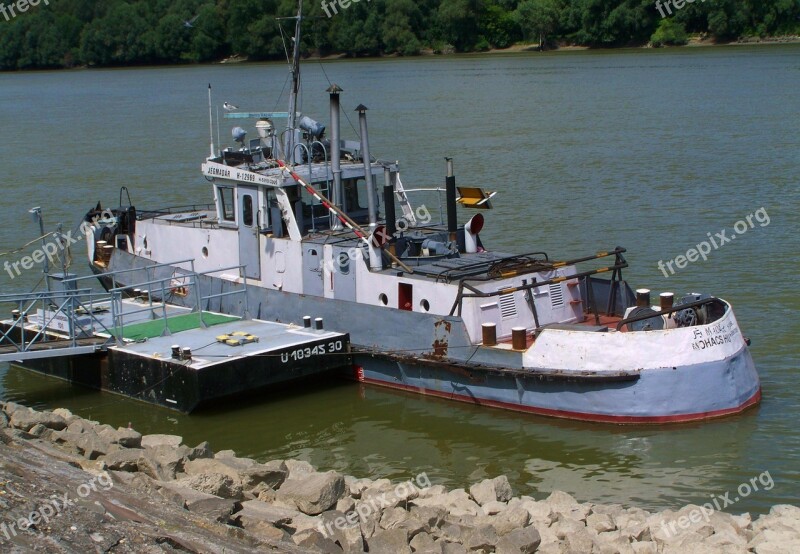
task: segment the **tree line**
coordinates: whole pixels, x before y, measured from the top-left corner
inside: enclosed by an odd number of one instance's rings
[[[800,33],[800,0],[668,0],[510,0],[349,0],[306,1],[308,15],[302,45],[305,53],[357,56],[399,55],[410,56],[426,52],[466,52],[508,47],[516,43],[533,43],[543,48],[565,44],[605,47],[685,44],[692,33],[722,42],[745,36],[774,36]],[[13,17],[0,17],[0,70],[215,62],[236,55],[259,61],[286,57],[278,18],[296,14],[296,0],[50,0]],[[283,31],[292,34],[292,22],[283,20]]]

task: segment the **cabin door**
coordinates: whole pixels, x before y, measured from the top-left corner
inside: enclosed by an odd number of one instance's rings
[[[257,219],[258,203],[258,193],[256,188],[239,185],[238,189],[239,203],[239,255],[240,264],[244,265],[244,275],[249,279],[261,280],[260,261],[259,228]]]

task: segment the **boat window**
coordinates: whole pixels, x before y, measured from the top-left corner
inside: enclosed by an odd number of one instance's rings
[[[348,179],[343,182],[345,204],[346,210],[351,211],[361,209],[365,209],[368,205],[368,198],[366,188],[366,183],[365,179],[361,178],[359,179]]]
[[[243,224],[248,227],[252,227],[253,223],[253,204],[252,195],[244,194],[243,197],[243,210],[242,212]]]
[[[234,192],[233,188],[227,187],[219,187],[220,215],[225,221],[235,221],[235,215]]]

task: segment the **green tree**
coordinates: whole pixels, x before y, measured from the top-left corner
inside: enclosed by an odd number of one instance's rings
[[[440,27],[442,39],[453,45],[458,51],[469,51],[473,49],[478,39],[479,26],[478,21],[482,6],[480,0],[442,0],[437,11],[437,22]]]
[[[682,24],[671,18],[664,18],[660,23],[658,28],[651,38],[652,46],[659,47],[667,45],[672,46],[685,45],[688,41],[688,36],[685,29]]]
[[[524,0],[517,8],[515,14],[519,25],[525,38],[529,39],[533,38],[538,40],[540,49],[544,49],[547,38],[556,28],[560,19],[560,8],[556,0]]]

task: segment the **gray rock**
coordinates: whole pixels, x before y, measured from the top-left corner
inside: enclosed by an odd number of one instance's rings
[[[191,449],[187,456],[189,460],[202,459],[210,459],[214,458],[214,454],[209,442],[205,441],[195,447]]]
[[[635,554],[658,554],[658,547],[657,543],[650,541],[645,541],[641,542],[634,542],[630,544]]]
[[[468,515],[475,516],[480,512],[480,506],[462,489],[457,489],[438,497],[418,498],[413,501],[413,505],[422,506],[442,507],[450,514],[456,516]]]
[[[113,444],[117,444],[124,448],[142,448],[142,435],[135,430],[122,427],[115,430],[113,429],[105,429],[99,432],[98,435],[105,440]]]
[[[177,448],[182,444],[183,438],[175,435],[157,434],[151,434],[141,437],[141,446],[144,448],[150,448],[163,445],[170,446]]]
[[[336,503],[335,509],[340,512],[347,514],[355,509],[356,503],[354,499],[348,496],[345,496]]]
[[[430,506],[412,506],[410,510],[411,514],[416,517],[426,525],[426,529],[429,531],[439,528],[445,521],[447,514],[446,510],[442,507]]]
[[[470,487],[469,491],[473,499],[481,506],[490,502],[500,501],[501,502],[508,502],[513,495],[508,479],[504,475],[493,479],[487,479]]]
[[[210,498],[187,502],[186,507],[189,511],[197,513],[215,521],[227,524],[231,522],[233,514],[241,510],[241,504],[236,500],[220,498]]]
[[[491,501],[486,503],[481,506],[481,511],[486,515],[495,515],[507,509],[508,505],[502,502],[496,501]]]
[[[301,479],[303,474],[311,474],[316,473],[315,468],[308,462],[300,460],[290,459],[283,462],[288,472],[287,478],[294,478]]]
[[[141,457],[139,470],[156,479],[163,481],[170,481],[175,480],[178,472],[182,472],[186,463],[189,450],[186,446],[181,446],[177,448],[165,445],[145,448]]]
[[[9,427],[9,418],[4,412],[0,412],[0,429],[4,429]]]
[[[235,514],[235,518],[238,523],[247,529],[251,525],[256,522],[264,522],[277,527],[282,527],[291,525],[296,518],[301,515],[299,511],[285,508],[278,507],[256,500],[246,501],[241,503],[241,510]]]
[[[95,432],[96,423],[82,418],[76,418],[69,423],[67,430],[71,433],[79,434],[86,432]]]
[[[463,545],[470,551],[479,551],[490,552],[494,551],[499,538],[494,528],[490,525],[483,524],[478,526],[466,535]]]
[[[441,545],[436,544],[433,537],[428,532],[422,532],[411,538],[409,545],[415,553],[426,552],[437,552],[441,553],[442,549]]]
[[[524,508],[518,507],[510,508],[491,518],[491,524],[494,528],[499,536],[503,536],[511,532],[516,529],[524,528],[530,522],[530,514]]]
[[[411,554],[412,551],[408,543],[408,536],[406,531],[402,529],[393,529],[389,530],[383,530],[378,532],[367,541],[369,552],[400,554]]]
[[[456,543],[445,543],[442,550],[443,554],[467,554],[467,549],[463,545]]]
[[[116,471],[135,472],[139,470],[139,460],[143,453],[143,449],[121,449],[109,453],[103,460],[107,469]]]
[[[616,530],[616,526],[610,515],[602,513],[592,513],[587,518],[587,527],[599,533],[604,533]]]
[[[119,446],[115,446],[97,435],[93,432],[87,432],[79,435],[75,444],[77,446],[79,453],[89,460],[93,460],[119,449]]]
[[[187,510],[189,505],[205,500],[216,499],[221,498],[210,494],[196,490],[192,488],[171,482],[165,483],[161,481],[158,485],[160,494],[165,498]]]
[[[48,428],[41,424],[37,424],[29,430],[29,434],[34,437],[41,438],[43,434],[47,431],[53,431],[48,429]]]
[[[38,412],[26,407],[25,409],[16,409],[11,416],[10,421],[10,426],[28,433],[35,425],[40,424],[56,431],[61,431],[67,427],[67,423],[65,419],[50,412]]]
[[[307,529],[296,533],[291,537],[294,543],[310,552],[325,554],[340,554],[343,552],[342,548],[335,543],[332,539],[327,538],[317,530],[311,529]]]
[[[348,516],[342,512],[334,510],[334,511],[325,512],[321,517],[324,535],[340,545],[345,553],[352,553],[359,554],[365,551],[365,546],[361,531],[358,523],[357,514],[352,513]]]
[[[7,402],[3,404],[3,412],[10,417],[12,416],[15,411],[21,409],[25,409],[26,407],[16,403],[12,402]]]
[[[204,458],[187,461],[184,465],[184,470],[187,475],[196,475],[204,473],[218,473],[227,475],[239,483],[244,491],[250,491],[263,482],[272,488],[276,488],[282,484],[288,471],[282,462],[270,462],[266,464],[260,464],[251,459],[231,457],[216,457],[212,459]]]
[[[220,459],[223,458],[235,458],[236,456],[235,451],[231,450],[221,450],[214,455],[214,458]]]
[[[227,475],[216,473],[202,473],[184,478],[177,481],[178,484],[192,488],[196,490],[224,498],[240,500],[243,498],[243,491],[240,483]]]
[[[277,499],[294,503],[300,511],[309,515],[316,515],[332,508],[345,494],[345,487],[344,478],[341,474],[334,472],[303,474],[302,479],[290,479],[284,482],[278,491]]]
[[[496,554],[532,554],[536,552],[541,543],[541,537],[538,531],[532,527],[528,527],[523,529],[517,529],[500,538],[495,549]]]

